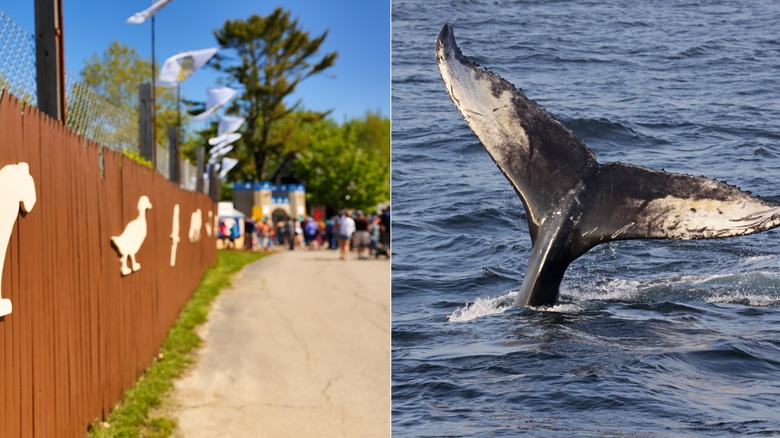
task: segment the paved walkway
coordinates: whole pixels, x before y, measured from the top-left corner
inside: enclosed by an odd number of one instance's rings
[[[176,437],[390,437],[390,262],[384,259],[339,261],[337,251],[282,251],[244,267],[215,301],[207,323],[201,327],[205,342],[192,369],[176,383],[173,396],[173,416],[178,418],[179,426]]]

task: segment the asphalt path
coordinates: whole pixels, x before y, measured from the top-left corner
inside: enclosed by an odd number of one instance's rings
[[[280,252],[248,265],[233,277],[232,286],[223,290],[215,300],[207,322],[199,330],[206,343],[197,353],[196,363],[176,384],[171,400],[172,416],[178,419],[177,437],[390,437],[390,381],[390,262],[384,259],[358,260],[355,256],[341,262],[336,251],[304,249]]]

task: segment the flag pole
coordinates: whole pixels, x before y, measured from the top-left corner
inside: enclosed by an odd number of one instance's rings
[[[155,42],[155,17],[153,14],[151,17],[151,38],[152,68],[151,82],[152,112],[152,121],[153,143],[156,148],[156,77]]]
[[[176,81],[176,92],[177,112],[177,125],[180,129],[181,125],[181,121],[180,104],[180,83]]]

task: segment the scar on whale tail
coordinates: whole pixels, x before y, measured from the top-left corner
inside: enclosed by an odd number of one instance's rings
[[[548,306],[556,303],[562,278],[570,263],[598,244],[616,240],[635,239],[695,239],[718,238],[751,234],[780,226],[780,205],[757,198],[731,185],[703,177],[677,174],[621,163],[598,164],[593,152],[566,127],[504,79],[470,61],[457,46],[451,26],[445,24],[436,40],[436,52],[439,69],[446,88],[454,104],[521,199],[527,215],[532,244],[527,270],[515,306]]]

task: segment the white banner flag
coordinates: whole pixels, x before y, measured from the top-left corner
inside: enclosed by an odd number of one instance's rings
[[[239,160],[237,159],[231,158],[227,158],[227,157],[222,159],[222,164],[220,173],[219,177],[220,179],[224,178],[229,171],[238,164]]]
[[[242,126],[245,121],[244,117],[236,116],[224,115],[220,117],[218,129],[218,136],[209,139],[208,142],[211,145],[215,145],[221,143],[227,139],[229,135],[235,132]]]
[[[127,19],[125,23],[135,24],[139,24],[143,23],[146,19],[151,17],[157,13],[161,8],[173,0],[159,0],[154,3],[147,9],[143,11],[137,13]]]
[[[220,88],[209,88],[208,91],[206,103],[206,109],[204,112],[193,117],[193,120],[198,121],[202,121],[206,119],[232,98],[236,94],[236,90],[226,87]]]
[[[220,158],[228,153],[234,149],[234,146],[230,145],[226,147],[221,149],[218,153],[214,153],[210,155],[208,160],[207,162],[208,164],[212,164],[217,163]]]
[[[217,154],[224,153],[221,151],[241,137],[241,133],[233,133],[231,134],[226,134],[225,139],[210,150],[210,154]]]
[[[194,72],[207,63],[217,52],[220,48],[209,48],[205,49],[191,51],[180,53],[171,57],[166,60],[161,69],[158,80],[157,85],[172,87],[188,78]]]
[[[232,133],[236,131],[242,126],[245,121],[244,117],[236,116],[224,115],[220,118],[218,130],[218,135],[228,134]]]

